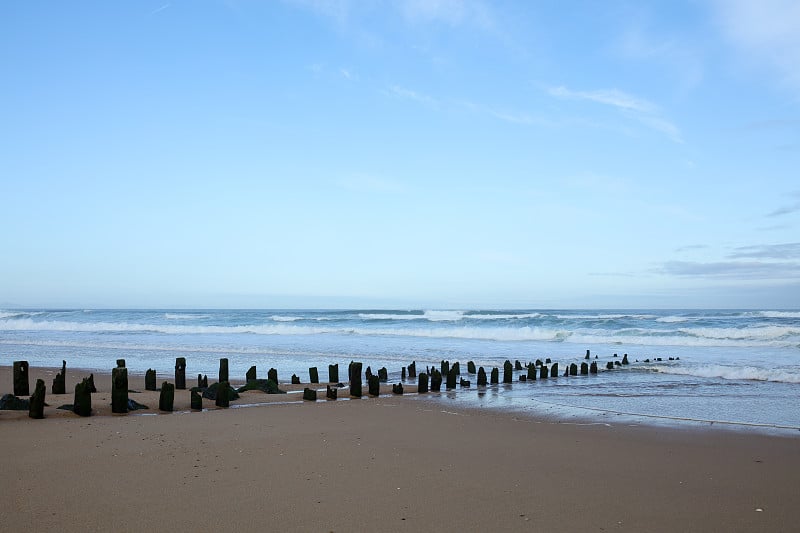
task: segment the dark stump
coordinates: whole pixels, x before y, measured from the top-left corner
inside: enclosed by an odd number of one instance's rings
[[[176,358],[175,371],[175,388],[181,390],[186,390],[186,359],[183,357]]]
[[[128,383],[127,368],[123,367],[118,367],[113,369],[112,370],[112,388],[111,392],[112,402],[112,413],[128,413]]]
[[[392,392],[397,395],[402,395],[403,393],[403,387],[402,383],[397,383],[399,384],[393,384],[392,387]]]
[[[145,376],[145,390],[149,391],[153,391],[157,390],[157,377],[155,369],[147,369]]]
[[[477,385],[480,386],[486,386],[487,382],[487,378],[486,373],[483,367],[478,368],[477,379]]]
[[[52,388],[52,394],[66,394],[65,378],[66,372],[66,361],[62,359],[62,367],[61,372],[56,375],[53,381]]]
[[[447,375],[446,382],[446,386],[447,390],[456,388],[457,376],[456,369],[453,365],[450,369]]]
[[[336,400],[338,396],[338,389],[329,385],[327,387],[326,394],[326,398],[329,400]]]
[[[509,360],[506,360],[504,364],[503,371],[503,383],[512,383],[513,377],[513,366]]]
[[[417,375],[416,372],[416,364],[414,360],[408,367],[408,375],[409,379],[415,379]]]
[[[338,383],[339,380],[338,363],[336,364],[328,366],[328,383]]]
[[[229,378],[229,362],[228,358],[221,358],[219,366],[219,377],[218,382],[220,383],[224,382],[228,382]]]
[[[162,383],[160,394],[159,403],[159,410],[167,412],[173,412],[175,390],[175,386],[170,383],[166,381]]]
[[[29,417],[36,419],[44,419],[44,412],[46,388],[44,381],[40,379],[37,379],[34,391],[30,398],[29,405]]]
[[[361,375],[362,363],[358,362],[350,362],[349,368],[350,396],[358,398],[362,397],[362,379]]]
[[[418,381],[418,393],[427,393],[429,389],[428,386],[428,375],[424,372],[419,374]]]
[[[548,367],[544,365],[540,367],[540,379],[547,379],[549,376],[549,369]],[[552,365],[555,366],[557,365]],[[557,367],[556,370],[557,372]]]
[[[442,373],[438,371],[434,368],[431,369],[430,386],[430,390],[433,392],[440,392],[441,388],[442,380]]]
[[[467,366],[467,367],[468,374],[475,374],[476,372],[476,367],[474,362],[472,361],[468,361]]]
[[[228,381],[222,381],[218,383],[218,387],[216,396],[215,405],[222,408],[226,408],[229,407],[230,399],[230,392],[231,388]]]
[[[317,399],[317,391],[313,389],[307,388],[305,388],[304,391],[303,396],[303,400],[310,401],[316,401]]]
[[[93,379],[91,382],[89,378],[85,378],[80,383],[75,384],[75,389],[73,407],[73,412],[83,417],[87,417],[91,415],[92,408],[91,405],[91,395],[93,387]]]
[[[29,365],[27,361],[13,361],[13,387],[15,396],[30,396],[29,385]]]
[[[256,380],[257,378],[257,369],[255,365],[250,367],[246,373],[246,381]]]
[[[380,395],[380,380],[379,376],[371,375],[368,379],[368,392],[370,396],[374,396],[376,397]]]
[[[318,368],[316,367],[309,368],[310,383],[315,384],[319,384]]]
[[[191,390],[190,393],[191,409],[197,411],[202,410],[202,396],[199,392],[195,390]]]
[[[493,384],[498,384],[499,382],[499,371],[497,367],[495,367],[491,370],[490,375],[490,383]]]
[[[278,383],[278,374],[276,369],[274,368],[270,368],[268,372],[268,379],[270,379],[275,382]]]

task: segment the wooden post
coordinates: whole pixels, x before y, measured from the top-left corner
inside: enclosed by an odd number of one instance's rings
[[[606,369],[608,370],[612,370],[614,366],[613,363],[614,362],[608,361],[606,365]]]
[[[223,381],[218,384],[216,399],[216,406],[224,408],[228,408],[230,400],[230,385],[228,381]]]
[[[626,352],[623,356],[622,363],[620,364],[624,365],[628,365],[629,363],[628,359],[628,355]]]
[[[313,389],[309,388],[305,388],[304,391],[303,396],[303,400],[316,402],[317,398],[317,391]]]
[[[460,375],[460,363],[457,361],[451,365],[451,368],[455,370],[456,375]]]
[[[229,362],[228,358],[221,358],[219,368],[219,377],[218,382],[220,383],[224,382],[228,382],[229,376]]]
[[[402,383],[397,383],[399,384],[393,384],[392,387],[392,392],[397,395],[402,395],[403,393],[403,387]]]
[[[380,381],[383,382],[387,382],[388,380],[388,373],[387,368],[383,367],[378,370],[378,376]]]
[[[46,388],[44,381],[41,379],[37,379],[34,392],[30,397],[29,404],[29,417],[35,419],[44,419],[44,411]]]
[[[455,365],[451,367],[447,375],[446,382],[446,388],[449,390],[456,388],[456,382],[457,378],[456,369]]]
[[[467,366],[467,367],[468,374],[475,374],[476,372],[476,367],[474,362],[472,361],[468,361]]]
[[[253,381],[257,380],[257,369],[255,365],[250,367],[246,373],[246,382]]]
[[[338,389],[329,385],[328,384],[326,394],[326,398],[329,400],[336,400],[338,396]]]
[[[536,380],[537,369],[536,368],[535,364],[529,364],[527,370],[527,379],[530,380]]]
[[[417,377],[416,370],[416,365],[414,360],[409,366],[408,364],[408,375],[409,379],[414,379]]]
[[[480,386],[486,386],[487,382],[487,378],[486,373],[483,367],[478,368],[477,379],[477,385]]]
[[[431,369],[430,390],[433,392],[440,392],[441,388],[442,378],[442,373],[438,371],[434,368]]]
[[[471,382],[462,378],[460,378],[459,385],[460,387],[465,388],[469,388],[471,384]]]
[[[428,386],[428,374],[424,373],[419,373],[418,384],[418,393],[427,393],[429,389]]]
[[[509,360],[506,360],[504,364],[503,379],[503,383],[512,383],[513,377],[513,366]]]
[[[445,376],[449,373],[450,365],[449,361],[442,360],[440,364],[440,373],[444,376]]]
[[[370,396],[374,396],[376,397],[380,395],[380,380],[379,376],[371,375],[368,379],[368,391]]]
[[[497,367],[495,367],[491,370],[490,377],[490,383],[493,384],[498,384],[499,382],[499,371]]]
[[[583,375],[588,375],[589,371],[589,366],[586,362],[582,362],[580,368],[580,374]]]
[[[147,369],[145,376],[145,390],[149,391],[153,391],[157,390],[157,380],[156,371],[153,369]]]
[[[270,368],[268,372],[268,379],[274,381],[277,385],[278,381],[278,374],[276,369],[274,368]]]
[[[590,351],[588,348],[586,351],[586,354],[584,359],[588,360],[589,358],[590,360]]]
[[[159,410],[167,412],[172,412],[174,403],[175,386],[170,383],[166,381],[162,383],[159,401]]]
[[[317,367],[311,367],[309,369],[310,383],[313,384],[318,384],[319,382],[318,371]]]
[[[406,367],[402,367],[401,370],[401,381],[407,380],[406,379]]]
[[[557,378],[558,376],[558,372],[559,368],[558,367],[558,363],[556,362],[557,363],[552,363],[551,367],[550,376],[552,378]]]
[[[30,393],[29,388],[29,365],[27,361],[13,361],[13,387],[15,396],[29,396]]]
[[[195,411],[202,411],[202,396],[197,390],[192,390],[190,396],[191,405],[191,409]]]
[[[547,366],[543,365],[540,368],[540,379],[547,379],[549,376],[549,369]],[[552,365],[556,367],[556,371],[557,373],[557,364]]]
[[[175,388],[181,390],[186,390],[186,377],[185,373],[186,365],[186,359],[183,357],[176,358],[175,371]],[[155,377],[154,380],[155,383]]]
[[[126,364],[125,359],[117,359],[116,362],[117,368],[125,368],[126,366]]]
[[[62,359],[62,367],[61,372],[56,375],[53,381],[52,388],[52,394],[66,394],[65,380],[66,370],[66,361]]]
[[[295,374],[294,373],[291,377],[291,384],[296,385],[296,384],[300,384],[300,378]]]
[[[331,383],[338,383],[339,381],[338,362],[337,364],[331,365],[328,366],[329,374],[329,378],[328,382]]]
[[[89,377],[87,378],[88,382],[88,388],[90,393],[96,393],[97,391],[96,386],[95,388],[93,373],[90,373]]]
[[[570,376],[574,376],[578,375],[578,368],[576,364],[575,363],[571,363],[569,367],[569,374]]]
[[[112,399],[112,413],[128,413],[128,384],[127,369],[124,367],[118,367],[113,369],[112,370],[112,389],[111,393]]]
[[[520,361],[519,360],[515,360],[514,366],[514,370],[517,371],[521,371],[523,368]]]
[[[591,374],[597,374],[598,372],[597,362],[596,361],[592,361],[589,370]]]
[[[351,362],[349,366],[349,372],[350,396],[358,398],[362,397],[362,378],[361,376],[362,362]]]
[[[83,417],[87,417],[91,415],[92,408],[91,405],[91,393],[92,385],[87,377],[75,385],[75,390],[73,406],[73,412]]]

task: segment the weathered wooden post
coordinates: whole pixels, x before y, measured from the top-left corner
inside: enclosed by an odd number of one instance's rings
[[[30,393],[29,388],[29,365],[27,361],[13,361],[13,387],[15,396],[29,396]]]
[[[584,359],[588,360],[589,358],[590,360],[590,351],[588,348],[586,351],[586,354]]]
[[[202,396],[199,392],[195,390],[191,390],[190,397],[191,405],[191,409],[195,411],[202,411]]]
[[[514,366],[514,370],[517,371],[521,371],[523,368],[520,361],[519,360],[515,360]]]
[[[34,391],[29,400],[29,417],[35,419],[44,419],[44,411],[46,388],[44,381],[41,379],[37,379]]]
[[[447,375],[446,382],[446,387],[448,390],[455,389],[456,387],[457,374],[455,365],[451,367]]]
[[[460,363],[457,361],[451,365],[451,368],[455,369],[456,375],[460,375]]]
[[[305,388],[304,391],[303,396],[303,400],[316,402],[317,398],[317,391],[314,389],[309,388]]]
[[[408,375],[409,379],[415,379],[417,375],[416,372],[416,365],[414,360],[409,366],[408,364]]]
[[[378,377],[380,382],[387,382],[388,380],[388,370],[384,367],[383,367],[378,370]]]
[[[418,383],[418,393],[426,393],[429,391],[428,382],[428,374],[423,372],[419,374]]]
[[[512,383],[513,377],[513,367],[510,361],[506,360],[504,364],[503,379],[503,383]]]
[[[471,382],[462,378],[460,378],[459,382],[459,386],[463,388],[469,388],[471,384]]]
[[[586,362],[582,362],[580,368],[580,374],[583,375],[588,375],[589,371],[589,366]]]
[[[370,396],[376,396],[376,397],[380,395],[380,380],[379,376],[371,375],[368,379],[368,391]]]
[[[373,375],[370,366],[367,366],[366,370],[365,371],[365,377],[367,380]]]
[[[598,372],[597,362],[596,361],[592,361],[589,370],[591,374],[597,374]]]
[[[628,365],[629,363],[628,359],[628,355],[626,352],[623,356],[622,363],[620,364],[624,365]]]
[[[186,368],[186,359],[183,357],[177,357],[175,365],[175,388],[179,390],[186,390],[186,376],[185,372]],[[155,376],[154,378],[154,384],[155,382]]]
[[[440,364],[440,373],[444,376],[445,376],[449,373],[450,365],[449,361],[442,360]]]
[[[257,380],[257,367],[254,365],[250,367],[246,373],[246,382],[254,381]]]
[[[219,366],[219,377],[218,382],[221,383],[224,381],[227,382],[229,378],[229,362],[228,358],[221,358]]]
[[[167,412],[172,412],[174,403],[175,386],[170,383],[166,381],[162,383],[159,400],[159,410]]]
[[[557,363],[552,363],[550,371],[550,377],[553,378],[557,378],[558,376],[559,369],[558,367],[558,363],[556,362]]]
[[[614,362],[608,361],[606,365],[606,369],[608,370],[612,370],[614,366],[613,363]]]
[[[66,372],[66,361],[62,359],[62,367],[61,372],[56,375],[53,381],[52,388],[52,394],[66,394],[65,378]]]
[[[499,382],[499,371],[497,367],[493,367],[490,374],[490,383],[493,384],[498,384]]]
[[[547,366],[543,365],[540,368],[540,379],[547,379],[549,376],[549,370]]]
[[[476,367],[474,362],[472,361],[468,361],[467,366],[467,367],[468,374],[475,374],[476,372]]]
[[[569,367],[569,374],[570,376],[574,376],[578,375],[578,368],[576,364],[575,363],[571,363]]]
[[[299,376],[295,375],[297,374],[292,374],[291,379],[291,383],[292,385],[296,385],[301,383]]]
[[[338,389],[329,385],[328,384],[326,394],[326,398],[329,400],[336,400],[338,396]]]
[[[406,379],[406,367],[402,367],[401,370],[401,381],[407,380]]]
[[[153,391],[157,390],[157,382],[156,371],[153,369],[148,369],[145,374],[145,390],[149,391]]]
[[[207,375],[202,375],[198,374],[198,387],[203,389],[208,388],[208,380]]]
[[[230,385],[228,381],[222,381],[224,382],[219,382],[217,390],[216,399],[215,403],[217,407],[228,408],[229,407],[230,397]]]
[[[127,369],[124,367],[118,367],[113,369],[112,370],[112,388],[111,392],[112,402],[112,413],[128,413],[128,384]]]
[[[90,393],[96,393],[97,391],[96,386],[95,388],[93,373],[90,373],[89,377],[87,378],[88,382],[88,388]]]
[[[87,377],[75,385],[75,389],[73,407],[73,412],[78,415],[83,417],[87,417],[91,415],[92,408],[91,405],[91,395],[92,385]]]
[[[442,373],[438,371],[434,368],[431,369],[430,388],[431,392],[440,392],[441,388],[442,378]]]
[[[361,362],[351,362],[349,366],[349,372],[350,396],[358,398],[362,397],[362,380],[361,376],[362,364]]]
[[[392,390],[393,394],[400,395],[404,394],[403,393],[403,387],[402,383],[397,383],[399,384],[393,384],[392,386]]]
[[[527,377],[526,374],[520,374],[519,377],[519,381],[521,382],[525,382],[527,381]]]
[[[331,365],[328,366],[329,374],[329,383],[338,383],[339,381],[338,362],[337,364]]]
[[[274,381],[277,385],[278,381],[278,374],[276,369],[274,368],[270,368],[268,372],[268,379]]]
[[[486,386],[487,382],[487,378],[486,373],[483,367],[478,368],[477,379],[477,385],[480,386]]]
[[[537,370],[535,364],[529,364],[527,370],[527,379],[530,380],[536,380]]]
[[[125,359],[117,359],[116,362],[117,368],[125,368],[126,366],[126,364]]]
[[[319,382],[318,372],[318,368],[316,367],[310,367],[309,369],[310,383],[313,384],[318,384]]]

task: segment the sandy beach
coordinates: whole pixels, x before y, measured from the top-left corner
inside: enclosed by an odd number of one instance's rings
[[[72,401],[72,394],[54,396],[48,393],[57,369],[31,368],[31,389],[40,376],[48,387],[46,420],[31,420],[25,412],[0,411],[0,441],[3,449],[0,470],[8,494],[0,502],[0,530],[83,531],[199,530],[211,527],[242,530],[331,531],[507,530],[512,531],[795,531],[800,503],[800,439],[728,431],[675,429],[609,424],[575,424],[458,407],[414,396],[369,398],[359,400],[302,402],[297,395],[268,395],[250,391],[232,405],[274,402],[270,405],[188,413],[189,391],[177,391],[174,414],[157,414],[158,393],[144,392],[144,376],[130,376],[131,398],[152,408],[127,415],[110,415],[110,375],[94,374],[99,392],[93,395],[94,417],[84,418],[53,408]],[[0,368],[0,393],[12,392],[11,368]],[[68,369],[67,391],[85,372]]]

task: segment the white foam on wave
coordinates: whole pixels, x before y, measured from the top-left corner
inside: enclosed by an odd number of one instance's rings
[[[541,318],[543,315],[537,312],[532,313],[506,314],[482,314],[478,313],[474,314],[468,314],[464,315],[464,319],[487,320],[492,320],[494,319],[499,320],[522,319]]]
[[[792,383],[800,383],[800,368],[769,368],[739,365],[733,366],[714,364],[703,364],[701,365],[656,365],[651,368],[661,373],[709,378],[718,378],[732,380],[747,380]]]
[[[443,310],[427,310],[420,313],[410,313],[406,314],[390,313],[359,313],[359,318],[366,320],[426,320],[435,322],[438,321],[458,321],[465,318],[465,311]]]
[[[767,318],[800,318],[800,311],[759,311],[757,315]]]
[[[211,316],[207,314],[200,314],[178,313],[165,313],[164,318],[170,320],[184,320],[207,319]]]
[[[661,317],[656,319],[656,322],[667,323],[676,323],[687,322],[693,319],[687,317],[673,316],[667,316]]]
[[[280,322],[292,322],[300,320],[303,320],[303,317],[295,316],[286,316],[274,315],[270,317],[273,321]]]
[[[735,328],[711,328],[707,327],[699,328],[681,328],[676,331],[678,333],[689,336],[714,339],[753,340],[773,340],[795,336],[800,336],[800,323],[797,327],[789,326],[766,326]]]
[[[612,320],[628,318],[635,319],[652,319],[656,318],[656,315],[646,314],[594,314],[590,315],[586,314],[582,315],[576,314],[556,314],[554,318],[563,319],[594,320]]]

